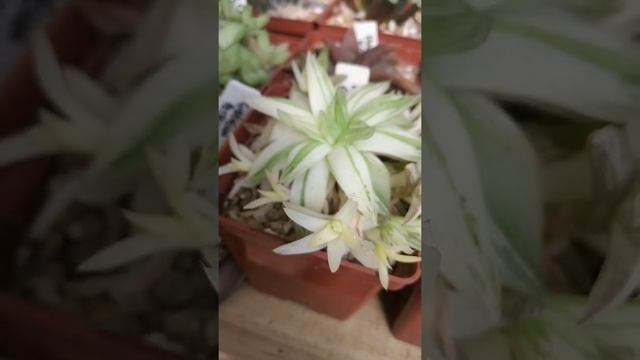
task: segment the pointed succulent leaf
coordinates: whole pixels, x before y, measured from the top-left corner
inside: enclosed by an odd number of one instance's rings
[[[249,106],[262,113],[274,118],[279,119],[280,112],[284,113],[296,118],[297,120],[307,122],[312,122],[313,117],[311,115],[308,109],[303,108],[296,103],[288,99],[278,98],[274,97],[261,96],[248,99],[247,102]]]
[[[402,160],[411,161],[419,161],[421,154],[420,145],[418,141],[419,137],[399,128],[387,126],[388,127],[380,127],[376,128],[373,136],[365,140],[358,141],[353,145],[361,151],[365,151]]]
[[[55,139],[51,139],[51,137],[41,124],[16,134],[7,136],[0,140],[0,167],[12,164],[21,161],[57,153],[63,150],[64,146]]]
[[[479,91],[530,104],[542,105],[552,109],[562,110],[586,117],[618,123],[631,121],[640,107],[637,98],[628,84],[606,70],[538,41],[495,30],[482,45],[463,54],[442,56],[434,59],[428,64],[428,71],[436,80],[450,88]]]
[[[575,14],[561,8],[542,5],[538,5],[506,10],[496,13],[496,27],[531,38],[543,41],[553,46],[590,62],[603,68],[608,69],[632,80],[640,80],[640,50],[629,41],[602,30]]]
[[[371,180],[371,175],[362,154],[352,146],[336,146],[328,156],[331,172],[339,185],[348,198],[356,202],[360,211],[366,216],[373,219],[376,217],[375,206],[375,194]]]
[[[505,111],[484,96],[465,93],[455,97],[476,152],[483,186],[490,212],[519,256],[523,258],[532,269],[537,269],[541,261],[539,254],[541,250],[543,213],[539,163],[535,153],[527,138]]]
[[[419,100],[419,97],[402,95],[388,94],[379,97],[369,103],[353,114],[352,117],[365,122],[371,126],[375,126],[403,113],[407,110],[416,105]]]
[[[640,283],[640,182],[636,181],[620,207],[611,224],[611,242],[605,263],[589,295],[589,300],[584,313],[585,320],[622,304],[631,293]]]
[[[353,114],[360,110],[364,106],[366,106],[375,101],[387,92],[390,87],[391,83],[387,81],[383,82],[370,83],[355,89],[347,94],[347,100],[349,113]]]
[[[338,270],[343,257],[349,253],[349,248],[341,241],[331,241],[327,243],[327,253],[328,261],[331,272],[335,272]]]
[[[330,79],[326,71],[320,65],[315,57],[310,53],[308,53],[306,59],[305,70],[307,77],[307,84],[310,104],[312,113],[317,115],[328,107],[334,96],[335,88]]]
[[[326,246],[326,244],[320,245],[312,245],[312,241],[314,240],[315,234],[310,234],[300,239],[286,244],[276,248],[273,251],[278,254],[283,255],[291,255],[311,253],[321,250]]]
[[[327,195],[327,184],[330,176],[329,167],[325,159],[317,163],[304,173],[299,175],[293,182],[291,190],[291,196],[292,202],[315,211],[320,212],[324,206]]]
[[[185,245],[180,242],[146,236],[134,236],[122,240],[98,252],[83,262],[79,267],[79,271],[103,271],[122,266],[149,255],[184,247]]]
[[[98,134],[105,128],[100,120],[83,106],[69,89],[62,70],[55,57],[54,51],[51,44],[46,36],[43,32],[38,32],[35,37],[34,56],[34,63],[38,81],[48,98],[52,101],[53,105],[73,121],[84,127],[93,134]]]
[[[372,184],[376,197],[376,202],[379,213],[386,215],[390,213],[390,205],[391,191],[389,171],[381,160],[376,156],[370,153],[363,153],[363,156],[367,164],[370,173],[373,174],[372,179]]]
[[[284,210],[287,215],[292,221],[301,226],[309,231],[314,232],[320,231],[328,222],[330,218],[327,216],[303,207],[298,206],[293,204],[286,204]]]

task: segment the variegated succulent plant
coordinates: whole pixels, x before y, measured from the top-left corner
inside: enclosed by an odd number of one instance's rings
[[[414,169],[421,158],[421,109],[418,96],[404,95],[390,89],[389,82],[371,83],[347,92],[335,84],[315,55],[308,53],[303,70],[294,62],[293,67],[296,83],[287,98],[261,97],[249,99],[250,106],[269,117],[273,123],[257,140],[263,145],[256,152],[230,138],[230,146],[236,158],[220,168],[220,173],[241,172],[230,197],[242,187],[260,187],[262,197],[248,204],[247,209],[273,202],[284,202],[284,211],[292,221],[312,233],[303,238],[275,249],[279,254],[299,254],[318,251],[326,247],[331,270],[336,272],[343,257],[350,253],[365,266],[378,270],[383,287],[388,286],[388,270],[394,261],[415,262],[421,258],[411,254],[420,249],[420,223],[419,198],[411,195],[419,182],[419,174],[409,179],[392,182],[392,163]],[[336,193],[341,197],[341,209],[329,209],[327,198]],[[406,190],[401,199],[398,195],[399,190]],[[401,170],[395,177],[402,177],[405,172]]]
[[[423,94],[428,112],[424,122],[426,140],[424,178],[429,187],[424,189],[434,244],[443,259],[439,270],[446,281],[436,285],[445,295],[447,315],[439,317],[438,336],[454,338],[466,356],[475,350],[465,351],[466,343],[475,340],[489,347],[475,353],[480,357],[514,359],[605,358],[614,353],[621,358],[636,358],[639,350],[627,339],[620,342],[599,332],[597,337],[585,323],[585,338],[564,336],[575,328],[567,324],[593,314],[593,303],[620,303],[611,287],[633,289],[631,277],[619,276],[617,283],[599,286],[596,298],[589,302],[579,299],[563,303],[563,310],[574,312],[587,311],[580,316],[563,317],[549,298],[551,292],[542,275],[543,202],[548,188],[543,187],[541,163],[526,134],[503,104],[516,102],[575,122],[608,123],[615,127],[630,128],[636,123],[639,111],[637,77],[640,66],[640,50],[625,30],[611,31],[613,23],[624,24],[625,13],[618,13],[616,1],[543,1],[459,0],[455,1],[427,0],[422,5],[426,18],[423,27],[428,59],[423,70]],[[523,295],[517,301],[521,307],[512,313],[503,311],[509,306],[509,291]],[[511,334],[498,343],[478,339],[493,331]],[[595,322],[604,321],[625,328],[625,324],[612,313],[603,314]],[[543,321],[537,321],[538,313],[545,313]],[[526,326],[520,327],[524,319],[532,319]],[[610,235],[620,238],[620,230]],[[618,350],[610,352],[613,343]]]

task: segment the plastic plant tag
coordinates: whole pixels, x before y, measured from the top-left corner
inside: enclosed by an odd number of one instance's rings
[[[343,87],[347,90],[352,90],[355,88],[368,84],[370,80],[370,69],[365,66],[355,64],[340,62],[336,65],[335,74],[345,76],[345,80],[339,85]]]
[[[218,142],[220,148],[227,137],[234,129],[250,108],[246,102],[246,100],[253,97],[260,96],[259,91],[236,80],[231,80],[225,88],[219,98],[219,118],[218,127],[219,137]]]
[[[354,22],[353,28],[359,50],[364,51],[374,48],[379,45],[378,30],[378,23],[375,21],[361,21],[357,22]]]

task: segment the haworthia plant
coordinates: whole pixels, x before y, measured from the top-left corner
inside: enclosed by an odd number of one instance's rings
[[[392,207],[390,197],[392,187],[388,164],[418,163],[421,156],[420,134],[415,125],[420,119],[419,97],[400,94],[392,91],[388,82],[368,84],[347,92],[336,86],[316,56],[308,53],[302,71],[297,64],[293,65],[296,82],[288,98],[259,97],[248,100],[250,106],[268,116],[277,124],[270,129],[278,131],[276,136],[267,134],[270,140],[256,153],[231,139],[231,148],[236,158],[220,168],[220,174],[239,172],[244,175],[237,181],[235,189],[258,186],[267,179],[266,189],[259,190],[263,197],[249,204],[249,208],[275,202],[284,202],[286,213],[291,220],[312,233],[299,240],[279,247],[275,251],[281,254],[298,254],[327,249],[329,264],[332,271],[337,271],[342,258],[350,253],[363,265],[377,270],[384,288],[388,285],[388,270],[394,261],[415,262],[421,258],[411,255],[420,245],[420,210],[414,209],[408,217]],[[335,190],[334,183],[345,200],[340,210],[333,214],[327,213],[326,200]]]

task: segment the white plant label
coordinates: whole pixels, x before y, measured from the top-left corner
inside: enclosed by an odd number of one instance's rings
[[[247,0],[232,0],[233,5],[237,10],[241,10],[243,8],[247,5]]]
[[[365,66],[355,64],[340,62],[336,65],[335,72],[336,75],[341,75],[346,77],[344,81],[340,85],[349,91],[361,86],[368,84],[370,80],[370,68]]]
[[[219,120],[218,124],[219,140],[219,147],[221,147],[224,141],[230,133],[234,131],[237,126],[250,109],[246,101],[249,98],[259,96],[260,92],[256,89],[235,80],[230,80],[219,98]]]
[[[378,30],[378,23],[375,21],[359,21],[354,23],[353,28],[359,50],[364,51],[374,48],[379,45]]]

